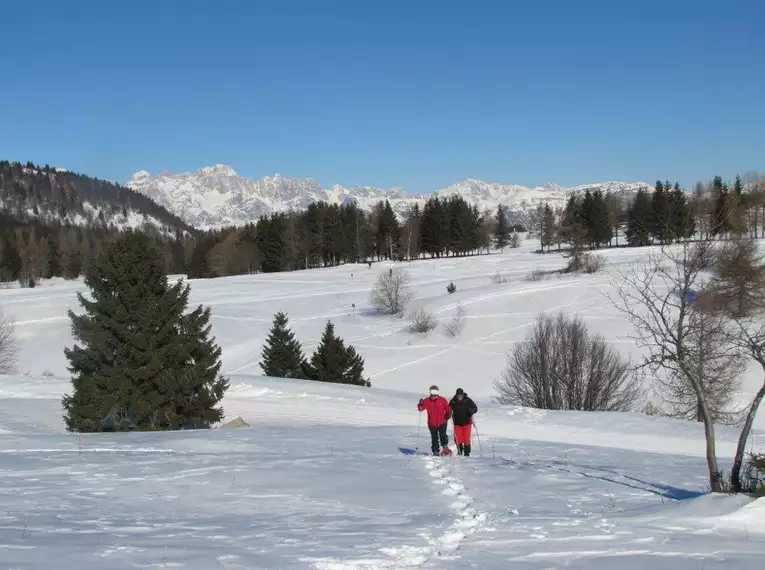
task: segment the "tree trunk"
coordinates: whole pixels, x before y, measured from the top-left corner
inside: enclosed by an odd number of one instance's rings
[[[722,490],[719,469],[716,454],[716,449],[714,427],[711,415],[705,401],[701,399],[700,404],[702,411],[706,443],[706,456],[709,472],[711,492],[719,492]]]
[[[741,487],[740,474],[742,466],[745,447],[755,417],[759,406],[765,394],[765,381],[757,393],[751,404],[739,438],[731,474],[731,488],[734,493],[741,493]]]

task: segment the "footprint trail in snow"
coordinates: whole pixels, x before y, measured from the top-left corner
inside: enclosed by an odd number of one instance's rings
[[[458,549],[463,539],[475,533],[486,520],[486,513],[478,513],[471,505],[473,501],[472,497],[466,493],[464,485],[460,479],[452,473],[451,469],[441,460],[434,457],[429,457],[424,459],[426,466],[430,471],[435,483],[444,487],[441,493],[445,495],[454,497],[451,507],[455,514],[455,519],[451,526],[432,543],[434,554],[440,557],[454,556],[454,552]]]
[[[411,546],[405,545],[394,547],[380,548],[379,552],[387,558],[365,558],[338,560],[334,559],[313,560],[315,567],[319,570],[376,570],[421,567],[434,558],[446,559],[459,557],[456,553],[465,538],[476,533],[487,520],[487,513],[479,512],[471,506],[473,499],[466,491],[462,480],[453,473],[448,461],[438,457],[424,457],[423,461],[435,486],[439,487],[441,494],[453,498],[450,507],[455,515],[452,523],[439,535],[434,538],[419,534],[428,541],[428,546]]]

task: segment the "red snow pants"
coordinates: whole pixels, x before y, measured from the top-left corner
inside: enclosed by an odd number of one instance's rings
[[[472,424],[468,424],[462,426],[454,425],[454,436],[455,444],[465,444],[470,445],[471,439]]]

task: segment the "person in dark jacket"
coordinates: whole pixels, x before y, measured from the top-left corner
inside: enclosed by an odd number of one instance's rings
[[[473,422],[473,415],[478,412],[478,408],[474,401],[459,387],[454,396],[449,403],[452,413],[452,419],[454,427],[454,439],[458,449],[458,455],[462,455],[469,456],[471,449],[471,434]]]

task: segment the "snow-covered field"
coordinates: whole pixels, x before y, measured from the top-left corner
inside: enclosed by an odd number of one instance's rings
[[[423,337],[407,332],[405,320],[372,316],[368,302],[373,281],[386,264],[192,282],[192,302],[212,305],[214,333],[224,350],[224,371],[231,376],[231,388],[224,401],[227,418],[242,416],[251,428],[170,433],[74,435],[64,432],[60,398],[69,388],[63,348],[72,343],[66,309],[77,309],[75,291],[84,290],[80,283],[53,282],[33,290],[0,290],[0,305],[15,317],[22,346],[20,377],[0,377],[0,569],[84,568],[299,569],[336,570],[506,568],[642,569],[761,568],[765,557],[765,500],[707,495],[702,429],[697,424],[630,414],[554,412],[499,406],[491,402],[493,379],[500,375],[508,348],[522,337],[539,312],[560,309],[580,315],[592,329],[605,334],[626,355],[635,356],[628,323],[606,300],[609,272],[527,281],[532,269],[556,269],[564,263],[557,255],[536,256],[531,242],[500,255],[408,263],[417,295],[410,310],[424,306],[448,324],[459,302],[467,314],[462,335],[449,338],[440,328]],[[291,326],[310,355],[328,318],[364,358],[372,389],[261,377],[258,363],[263,340],[278,309],[288,313]],[[448,396],[462,386],[479,404],[472,458],[437,458],[399,455],[397,445],[429,447],[414,404],[433,382]],[[725,469],[729,468],[736,430],[719,428],[718,451]],[[614,265],[639,259],[646,250],[603,251]],[[741,397],[754,389],[760,377],[752,368]],[[760,448],[765,436],[758,430],[751,445]],[[489,277],[498,271],[507,281],[496,285]],[[446,286],[453,280],[458,292],[448,296]],[[765,426],[762,412],[755,425]]]

